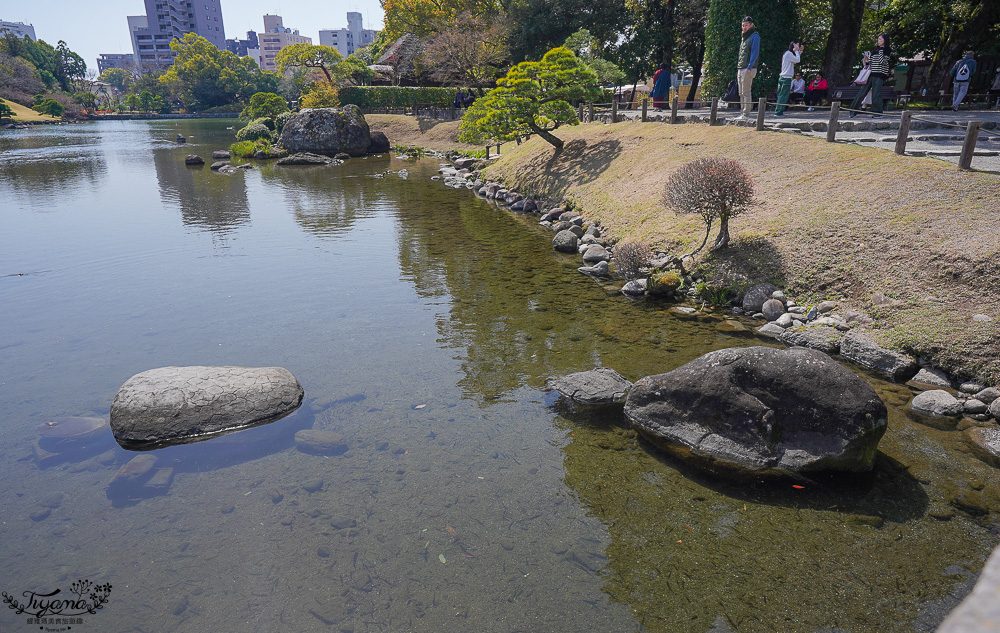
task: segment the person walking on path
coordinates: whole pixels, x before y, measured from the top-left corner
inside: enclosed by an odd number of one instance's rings
[[[666,64],[661,64],[658,70],[654,73],[653,80],[653,88],[650,94],[655,109],[661,109],[665,107],[670,88],[670,74],[667,68]]]
[[[737,74],[737,81],[741,100],[742,112],[735,120],[744,120],[750,118],[752,114],[752,84],[759,65],[760,36],[756,31],[752,16],[745,16],[742,21],[742,40],[739,50]]]
[[[873,117],[880,117],[883,110],[883,101],[881,94],[883,83],[888,77],[890,66],[890,58],[891,52],[888,34],[882,33],[876,39],[876,48],[867,59],[870,64],[870,73],[867,81],[858,93],[850,107],[849,117],[853,118],[861,106],[866,96],[869,92],[873,95],[871,100]]]
[[[795,64],[799,63],[801,59],[801,52],[804,48],[800,42],[794,41],[789,44],[788,50],[783,55],[780,75],[778,80],[777,97],[776,116],[784,116],[784,111],[788,102],[791,89],[791,85],[795,72]]]
[[[971,50],[966,52],[964,57],[957,62],[949,72],[954,79],[953,86],[953,111],[958,111],[961,103],[968,91],[971,77],[976,71],[977,64],[974,58],[974,51]]]

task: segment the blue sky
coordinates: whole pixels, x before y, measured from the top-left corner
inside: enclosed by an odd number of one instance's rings
[[[126,21],[126,15],[140,15],[144,13],[144,0],[100,0],[88,2],[77,0],[3,0],[0,4],[0,19],[33,24],[37,37],[53,45],[60,39],[65,40],[70,48],[82,56],[89,67],[96,70],[96,58],[103,53],[132,53]],[[260,32],[263,28],[262,16],[266,13],[281,15],[285,26],[299,29],[301,34],[313,38],[313,43],[318,43],[318,30],[330,28],[343,28],[347,26],[346,15],[347,11],[359,11],[365,15],[364,27],[379,29],[383,27],[383,13],[379,0],[220,0],[227,38],[245,38],[246,31],[251,29]]]

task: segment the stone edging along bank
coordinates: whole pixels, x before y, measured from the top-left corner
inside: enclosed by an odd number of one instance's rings
[[[939,428],[962,430],[974,453],[988,463],[1000,468],[1000,389],[973,380],[959,381],[907,354],[881,348],[863,327],[873,323],[873,319],[858,311],[838,306],[837,302],[825,301],[813,306],[800,306],[772,284],[758,284],[747,291],[740,302],[733,302],[733,316],[766,322],[752,329],[736,318],[723,318],[691,306],[678,305],[668,310],[675,318],[718,321],[718,330],[735,335],[755,335],[775,339],[788,346],[803,346],[834,355],[887,378],[924,391],[911,401],[910,411],[917,419]],[[500,181],[483,181],[479,171],[484,161],[471,158],[458,158],[451,164],[441,163],[437,179],[452,188],[473,190],[477,195],[496,202],[513,212],[540,216],[539,224],[554,231],[553,248],[559,252],[582,254],[583,264],[578,271],[595,278],[609,278],[615,258],[615,245],[604,237],[599,220],[589,224],[580,214],[552,201],[533,198],[505,188]],[[659,251],[654,254],[649,267],[641,269],[640,278],[627,281],[621,289],[623,294],[633,297],[654,294],[679,300],[694,299],[697,291],[694,285],[704,280],[696,274],[682,276],[672,270],[679,268],[677,258]],[[665,287],[658,280],[663,273],[673,277],[674,285]],[[985,314],[973,318],[990,319]]]
[[[961,382],[955,392],[953,380],[939,369],[923,367],[915,357],[879,347],[859,326],[873,323],[871,318],[855,310],[846,309],[839,314],[837,302],[826,301],[811,307],[799,306],[779,289],[769,284],[760,284],[750,289],[732,311],[738,317],[766,320],[765,325],[755,328],[757,335],[774,338],[788,346],[803,346],[834,354],[895,381],[909,380],[908,385],[924,390],[913,399],[909,408],[917,419],[936,427],[961,430],[974,456],[1000,469],[1000,389],[971,381]],[[481,164],[477,159],[459,158],[451,166],[442,163],[435,180],[444,180],[444,185],[458,189],[472,189],[480,196],[493,200],[514,212],[540,214],[540,224],[554,231],[553,247],[558,251],[582,254],[586,265],[577,269],[582,273],[595,277],[610,277],[609,264],[614,258],[614,245],[603,238],[599,221],[588,225],[580,215],[548,200],[538,200],[504,188],[501,182],[484,182],[476,170]],[[998,546],[988,562],[973,590],[937,629],[937,633],[968,633],[990,630],[1000,612],[1000,550]],[[622,288],[623,294],[637,296],[648,294],[649,278],[657,272],[674,267],[676,259],[664,253],[656,253],[656,258],[645,272],[647,278],[628,281]],[[675,306],[668,311],[679,318],[714,320],[719,318],[689,306]],[[753,331],[737,319],[723,319],[717,329],[736,335],[751,335]],[[681,299],[695,292],[681,293],[677,287],[662,294]],[[683,280],[689,285],[700,280],[696,277]]]

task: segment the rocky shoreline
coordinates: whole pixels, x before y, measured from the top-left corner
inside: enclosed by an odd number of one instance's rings
[[[676,305],[668,311],[678,318],[717,321],[718,330],[739,336],[755,335],[777,340],[789,349],[808,348],[835,356],[892,380],[920,390],[908,406],[908,414],[919,422],[940,428],[961,432],[971,454],[990,465],[1000,469],[1000,389],[975,380],[958,380],[920,358],[878,346],[869,331],[874,319],[861,312],[828,300],[812,306],[801,306],[772,284],[757,284],[731,303],[731,319],[705,310],[707,302],[697,305]],[[577,270],[596,279],[611,277],[613,267],[617,269],[616,244],[603,236],[599,221],[588,223],[581,214],[554,201],[536,198],[505,188],[501,181],[484,180],[481,173],[484,161],[461,157],[449,164],[441,163],[438,178],[448,187],[473,190],[478,196],[494,201],[514,213],[538,215],[540,225],[554,232],[553,247],[558,252],[580,254],[583,265]],[[697,294],[695,284],[704,281],[696,275],[687,275],[678,258],[659,251],[640,270],[640,275],[622,283],[621,293],[636,298],[651,295],[682,301],[694,299]],[[973,592],[937,630],[951,633],[978,631],[995,615],[1000,583],[996,570],[1000,555],[998,547]],[[620,402],[628,387],[614,376],[612,402]],[[575,384],[576,393],[585,393],[580,402],[592,401],[595,395]],[[674,283],[665,285],[656,275],[669,272]],[[986,315],[975,315],[979,319],[991,319]]]

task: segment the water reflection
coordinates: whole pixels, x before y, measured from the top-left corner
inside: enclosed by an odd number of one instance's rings
[[[183,224],[225,235],[250,222],[250,212],[243,170],[232,174],[224,174],[211,170],[208,165],[192,166],[185,165],[183,152],[175,147],[154,147],[152,154],[161,199],[164,203],[179,206]]]
[[[21,130],[0,131],[0,176],[5,196],[10,196],[8,202],[26,205],[42,212],[51,211],[51,202],[80,191],[96,191],[107,178],[107,165],[100,150],[100,139],[96,139],[84,123],[71,126],[45,126],[44,130],[31,130],[29,134]]]

